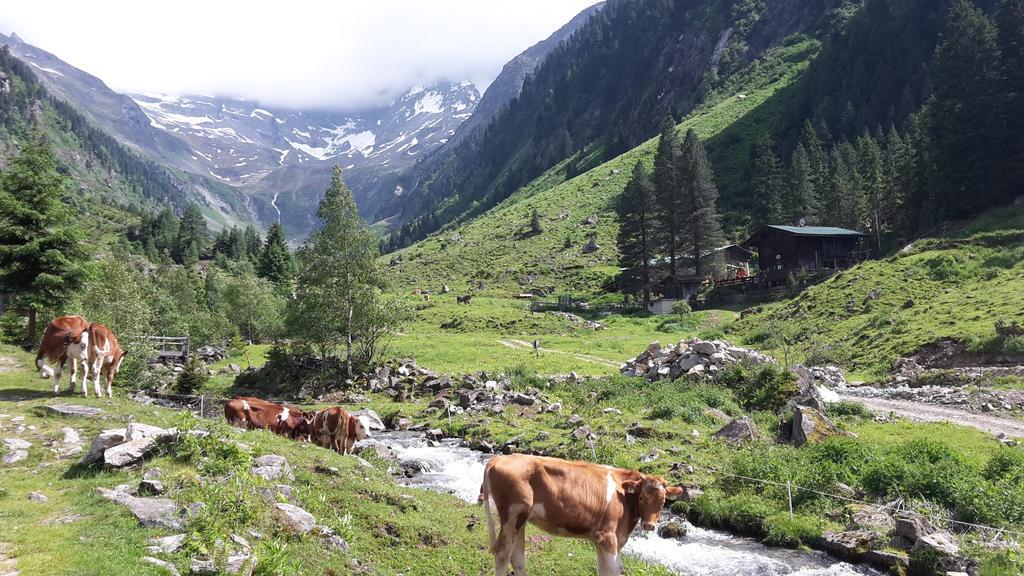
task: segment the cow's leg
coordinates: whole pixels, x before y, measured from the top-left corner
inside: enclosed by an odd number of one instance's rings
[[[80,362],[82,370],[81,382],[84,390],[88,382],[89,374],[89,362],[87,357],[84,359],[76,359],[75,362]]]
[[[107,371],[106,377],[107,389],[107,395],[109,398],[113,398],[112,391],[112,384],[114,372],[113,369],[113,364],[111,364]]]
[[[595,544],[597,554],[598,576],[620,576],[625,573],[616,537],[613,535],[604,534],[599,536]]]
[[[525,560],[525,534],[526,532],[525,525],[520,525],[517,531],[511,556],[511,562],[513,570],[515,576],[527,576]]]
[[[71,373],[70,386],[73,390],[77,383],[78,369],[78,359],[76,355],[71,358]]]
[[[101,387],[100,382],[101,373],[104,367],[104,358],[100,356],[100,359],[93,365],[94,377],[94,390],[97,397],[102,396],[102,391]]]
[[[518,532],[524,529],[523,525],[528,517],[528,511],[530,507],[523,504],[519,503],[510,505],[506,514],[500,515],[501,521],[501,527],[492,551],[495,559],[495,576],[507,576],[508,567],[515,549]]]

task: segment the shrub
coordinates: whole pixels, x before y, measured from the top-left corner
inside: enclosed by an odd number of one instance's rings
[[[187,361],[175,381],[175,388],[178,393],[183,394],[191,394],[202,389],[209,378],[207,365],[196,357],[192,356]]]
[[[1007,354],[1024,355],[1024,336],[1008,336],[1003,339],[1002,346],[1002,351]]]
[[[863,419],[868,419],[873,418],[873,413],[863,404],[859,402],[847,400],[843,400],[828,405],[827,410],[829,416],[836,417],[851,417]]]
[[[883,497],[898,495],[911,495],[924,497],[950,509],[956,506],[960,486],[966,486],[976,479],[961,455],[939,441],[922,439],[899,444],[880,457],[867,465],[862,481],[864,488],[872,494]]]
[[[794,374],[771,364],[756,366],[745,363],[737,363],[719,372],[716,381],[727,388],[733,390],[741,405],[748,410],[779,410],[797,391]]]
[[[673,304],[672,309],[672,313],[680,317],[680,318],[684,318],[689,315],[692,311],[691,307],[687,302],[683,300],[679,300]]]

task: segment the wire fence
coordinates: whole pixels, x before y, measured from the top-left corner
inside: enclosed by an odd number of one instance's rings
[[[730,473],[713,467],[690,465],[694,470],[701,470],[719,477],[733,478],[763,485],[786,489],[790,516],[794,515],[793,493],[802,492],[868,507],[881,511],[892,510],[897,514],[902,510],[906,510],[903,499],[885,503],[871,502],[845,495],[826,492],[795,484],[790,481],[785,482]],[[208,419],[215,419],[223,416],[223,406],[231,398],[209,394],[198,395],[176,394],[143,390],[142,392],[157,404],[169,407],[188,410],[197,416]],[[1024,537],[1024,532],[1000,527],[957,520],[934,514],[921,513],[915,510],[914,514],[923,517],[939,526],[950,525],[962,527],[964,531],[975,530],[994,541],[1012,536],[1018,538]],[[592,438],[589,443],[595,462],[597,457]]]

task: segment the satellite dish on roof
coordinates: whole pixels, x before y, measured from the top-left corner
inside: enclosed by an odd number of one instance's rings
[[[803,217],[801,217],[798,222],[798,225],[802,227],[805,226],[806,222],[806,219]]]

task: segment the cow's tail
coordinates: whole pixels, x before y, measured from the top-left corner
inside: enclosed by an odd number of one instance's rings
[[[497,539],[497,535],[494,521],[490,491],[489,480],[490,465],[488,464],[485,469],[479,497],[479,501],[483,504],[484,508],[488,531],[489,545],[489,550],[493,555]]]

